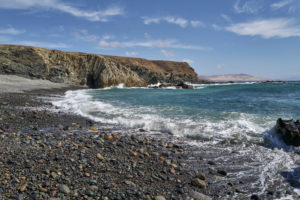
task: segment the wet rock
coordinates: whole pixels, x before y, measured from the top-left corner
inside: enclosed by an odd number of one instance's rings
[[[195,88],[191,85],[186,84],[183,82],[181,82],[175,86],[180,87],[183,89],[191,89]]]
[[[207,163],[210,165],[215,165],[217,164],[213,161],[208,161]]]
[[[218,170],[217,173],[223,176],[227,176],[227,172],[223,170]]]
[[[298,119],[297,121],[291,120],[282,120],[280,117],[277,121],[275,128],[275,129],[282,137],[285,143],[289,145],[298,146],[296,147],[300,146],[300,122]]]
[[[250,199],[253,200],[260,200],[259,196],[256,194],[252,194],[254,195],[251,195]]]

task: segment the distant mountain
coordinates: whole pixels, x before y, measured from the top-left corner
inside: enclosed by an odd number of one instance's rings
[[[200,81],[201,80],[204,80],[216,82],[249,82],[266,81],[271,79],[269,79],[261,78],[252,76],[247,74],[224,74],[226,75],[222,75],[204,76],[199,76]]]

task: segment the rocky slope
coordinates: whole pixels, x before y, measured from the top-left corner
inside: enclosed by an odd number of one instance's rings
[[[33,47],[10,45],[0,45],[0,74],[12,74],[32,78],[45,79],[53,82],[66,83],[70,83],[78,85],[87,85],[92,88],[101,88],[116,85],[123,83],[129,87],[136,86],[136,87],[163,82],[177,84],[183,81],[186,81],[194,83],[198,81],[197,73],[185,62],[159,61],[154,61],[138,58],[131,58],[111,56],[72,52],[66,52]]]
[[[261,78],[252,76],[247,74],[226,74],[224,75],[205,76],[199,76],[199,79],[204,80],[216,82],[227,82],[231,81],[236,82],[254,82],[267,81],[268,79]]]

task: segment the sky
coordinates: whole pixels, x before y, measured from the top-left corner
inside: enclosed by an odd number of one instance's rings
[[[210,75],[244,73],[260,77],[287,80],[296,79],[300,80],[300,0],[164,0],[0,0],[0,44],[13,44],[42,47],[47,48],[110,55],[137,57],[156,60],[171,60],[188,62],[199,75]]]

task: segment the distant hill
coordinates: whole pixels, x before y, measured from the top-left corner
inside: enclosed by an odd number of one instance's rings
[[[222,75],[204,76],[199,76],[200,81],[201,80],[204,80],[216,82],[251,82],[266,81],[270,79],[268,79],[256,77],[246,74],[224,74],[226,75]]]

